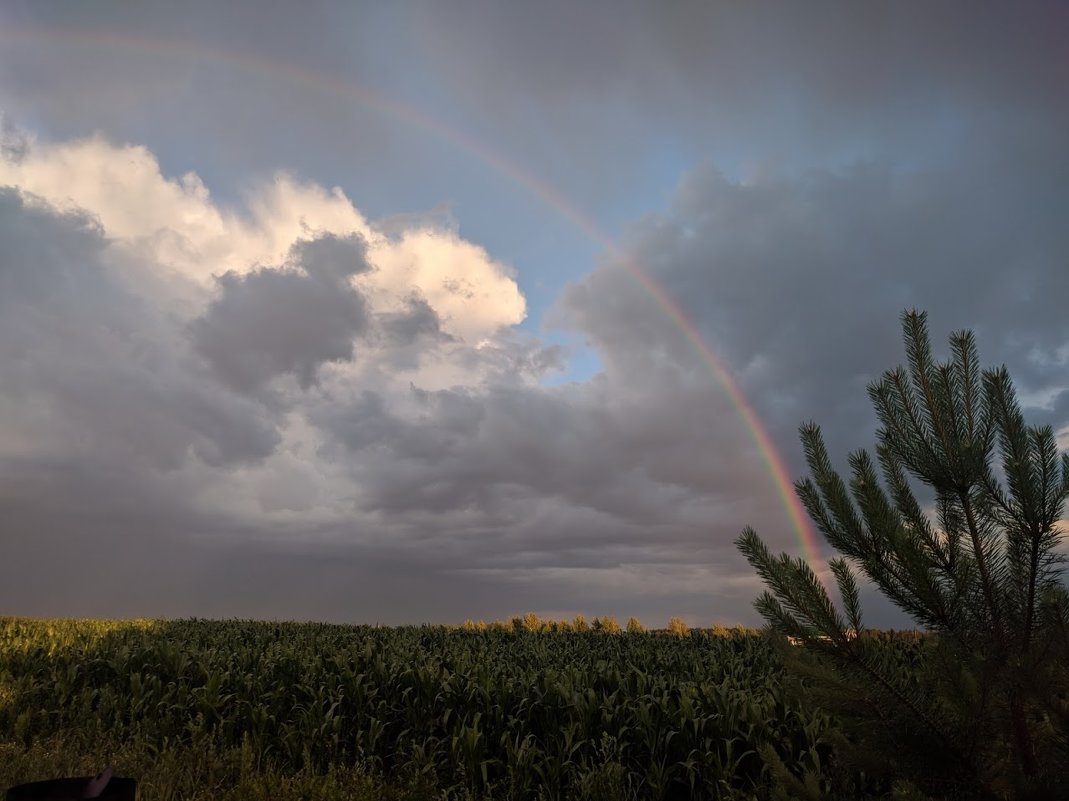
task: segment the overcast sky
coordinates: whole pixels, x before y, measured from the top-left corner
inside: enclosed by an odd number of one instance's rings
[[[1069,445],[1069,12],[1065,3],[406,2],[402,3],[124,2],[6,1],[0,17],[0,613],[72,616],[231,616],[390,623],[449,622],[523,614],[636,616],[649,625],[759,622],[750,604],[761,588],[731,543],[749,523],[776,549],[805,554],[769,462],[804,475],[796,427],[811,418],[823,426],[837,464],[875,435],[865,385],[903,359],[898,316],[905,307],[926,308],[940,351],[950,330],[975,329],[985,364],[1007,363],[1035,422],[1052,423]],[[740,396],[775,447],[766,452],[739,405]]]

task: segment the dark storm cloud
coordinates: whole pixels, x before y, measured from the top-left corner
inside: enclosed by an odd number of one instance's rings
[[[13,187],[1,187],[0,193],[0,229],[5,247],[0,256],[0,290],[0,302],[15,309],[20,303],[36,304],[46,299],[56,290],[74,289],[68,302],[85,292],[91,296],[101,292],[96,280],[101,272],[97,264],[104,243],[99,230],[87,215],[70,213],[65,215],[51,214],[40,208],[28,207],[27,200]]]
[[[864,387],[884,370],[904,361],[897,315],[909,306],[929,310],[932,339],[942,354],[949,331],[968,327],[976,332],[983,362],[1008,365],[1024,394],[1051,391],[1067,385],[1064,364],[1053,356],[1069,342],[1069,324],[1063,311],[1069,292],[1069,234],[1061,210],[1069,207],[1069,162],[1053,134],[1033,137],[1031,150],[998,156],[966,154],[937,168],[909,172],[878,164],[739,186],[709,169],[692,175],[679,190],[672,212],[648,218],[633,229],[628,253],[674,299],[733,369],[749,398],[798,472],[802,470],[792,430],[805,419],[823,424],[837,458],[853,447],[871,446],[874,422]],[[620,267],[609,263],[566,292],[561,313],[590,338],[611,374],[656,376],[691,375],[703,369],[690,343],[665,319],[657,322],[650,295]]]
[[[399,516],[458,512],[471,523],[490,529],[515,529],[528,510],[550,511],[561,534],[553,538],[546,529],[530,533],[526,547],[547,547],[546,539],[567,540],[574,549],[602,541],[605,532],[592,531],[590,512],[622,537],[625,529],[674,520],[676,538],[707,524],[700,517],[728,500],[720,491],[729,473],[746,482],[747,471],[728,467],[723,456],[743,446],[732,428],[714,426],[715,416],[702,413],[709,405],[708,391],[669,385],[661,394],[642,399],[614,398],[611,388],[598,381],[589,386],[571,385],[555,389],[497,385],[484,390],[411,390],[416,414],[394,412],[379,394],[367,392],[347,404],[335,403],[318,411],[312,418],[326,432],[332,458],[346,460],[364,496],[364,508]]]
[[[76,214],[57,214],[10,189],[0,191],[0,347],[0,398],[10,402],[0,424],[7,441],[38,438],[77,451],[83,448],[97,452],[98,457],[165,468],[180,467],[190,450],[200,459],[215,465],[260,460],[272,451],[278,438],[271,420],[256,405],[198,382],[194,371],[171,346],[174,333],[144,300],[125,289],[104,257],[105,242],[91,221]]]
[[[364,298],[347,280],[352,276],[369,270],[364,242],[355,236],[344,238],[326,235],[296,244],[290,254],[292,266],[283,268],[263,268],[241,276],[230,271],[217,279],[220,295],[192,325],[192,336],[197,350],[208,360],[219,378],[240,392],[254,392],[277,375],[292,374],[304,390],[315,382],[317,369],[325,362],[351,360],[354,353],[353,339],[366,330],[369,318]]]
[[[391,368],[395,370],[416,370],[428,347],[433,347],[433,343],[442,343],[455,341],[454,337],[441,330],[441,318],[431,305],[416,292],[407,298],[401,311],[385,312],[378,315],[375,321],[380,336],[378,344],[383,348]]]
[[[125,4],[94,4],[92,12],[65,4],[27,3],[7,10],[13,32],[0,59],[0,77],[15,109],[42,118],[61,136],[114,127],[122,138],[152,136],[168,144],[166,162],[243,176],[280,163],[328,181],[355,161],[389,193],[389,177],[425,187],[436,124],[453,127],[544,178],[565,196],[597,208],[617,202],[619,192],[650,191],[636,182],[652,178],[655,201],[671,178],[703,157],[735,169],[803,168],[811,162],[840,164],[882,153],[925,161],[1025,121],[1069,114],[1061,96],[1069,74],[1063,43],[1069,36],[1069,10],[1060,2],[977,5],[963,0],[914,4],[827,2],[544,3],[516,6],[473,0],[368,7],[319,4],[299,16],[259,4],[200,4],[195,14],[166,3],[143,3],[135,15]],[[360,91],[331,93],[335,84],[366,86],[437,121],[427,129],[362,101]],[[426,207],[444,200],[440,183],[432,197],[418,196],[408,209]]]
[[[944,147],[978,135],[972,125],[1004,121],[1004,115],[1026,115],[1038,109],[1065,117],[1067,108],[1045,108],[1069,81],[1069,60],[1062,45],[1069,31],[1069,7],[1053,1],[978,5],[963,1],[916,4],[828,2],[684,3],[543,4],[508,7],[483,0],[455,3],[432,3],[412,19],[439,77],[457,98],[507,129],[512,116],[538,136],[562,124],[595,132],[593,142],[568,141],[587,155],[599,139],[632,151],[638,143],[632,129],[618,125],[620,115],[635,117],[637,125],[662,130],[675,141],[705,140],[706,151],[770,160],[791,159],[808,152],[843,160],[891,145],[906,146],[937,138]]]
[[[404,311],[380,315],[380,326],[391,342],[401,345],[410,345],[422,336],[437,337],[445,336],[441,330],[439,316],[426,300],[418,296],[409,297]]]
[[[296,549],[265,544],[264,537],[294,534],[259,522],[253,528],[226,517],[196,511],[180,485],[131,466],[66,456],[60,460],[0,460],[0,526],[4,533],[4,559],[0,561],[0,602],[6,614],[128,618],[135,615],[173,617],[194,615],[397,623],[421,617],[411,591],[430,572],[417,556],[386,548]]]
[[[15,612],[280,616],[391,622],[494,617],[530,609],[649,615],[656,624],[675,614],[752,622],[753,578],[730,542],[750,522],[776,547],[800,551],[767,466],[733,402],[680,328],[611,253],[561,297],[554,318],[590,342],[605,369],[588,380],[543,386],[565,360],[563,349],[511,333],[468,344],[443,334],[440,316],[417,291],[402,308],[376,309],[348,281],[367,267],[361,243],[323,236],[295,247],[287,264],[219,278],[216,296],[190,330],[162,319],[113,273],[107,242],[89,219],[57,214],[0,193],[0,445],[25,450],[0,461],[0,529],[17,532],[0,568],[0,601]],[[599,224],[616,230],[614,202],[650,212],[624,228],[623,250],[669,295],[733,373],[795,476],[804,472],[795,427],[810,418],[824,426],[837,465],[851,448],[872,445],[875,425],[864,386],[903,359],[897,315],[906,307],[927,308],[938,351],[951,329],[974,328],[985,364],[1005,362],[1032,405],[1028,419],[1068,426],[1069,268],[1069,102],[1069,15],[1064,4],[566,4],[428,3],[370,15],[397,35],[363,47],[383,30],[342,13],[302,15],[289,43],[286,15],[259,17],[262,39],[248,32],[245,9],[216,8],[206,17],[147,8],[130,21],[94,7],[95,23],[129,34],[197,43],[209,49],[240,27],[243,53],[356,78],[373,74],[329,44],[351,40],[387,80],[434,100],[424,110],[523,164],[565,197],[587,199]],[[198,67],[178,45],[141,71],[108,66],[109,50],[63,38],[73,46],[0,58],[0,87],[52,130],[155,131],[184,160],[205,156],[219,170],[260,153],[256,169],[348,162],[352,148],[377,158],[384,173],[423,186],[433,177],[364,132],[365,116],[324,95],[248,91],[273,80],[215,62]],[[261,507],[209,515],[199,508],[196,489],[239,478],[253,485]],[[278,410],[264,408],[267,385],[290,375],[305,389],[285,396],[287,413],[323,440],[306,444],[302,427],[282,449]],[[81,13],[24,7],[29,23],[89,25]],[[36,591],[32,571],[65,550],[54,594]],[[80,573],[110,566],[134,580],[91,586]],[[288,454],[296,466],[259,483],[256,468]],[[0,151],[8,160],[24,152],[27,140],[4,128]],[[435,176],[463,185],[471,164],[450,161]],[[399,215],[382,226],[391,237],[420,224]],[[317,523],[330,489],[344,512]],[[355,184],[371,199],[390,182]],[[292,497],[269,489],[293,474]],[[455,204],[466,229],[474,203]],[[425,208],[442,198],[420,196],[408,208]],[[662,189],[687,172],[668,201]]]
[[[367,272],[372,269],[367,260],[367,244],[359,235],[340,236],[330,233],[323,233],[311,239],[299,241],[292,246],[290,252],[290,261],[312,277],[326,283],[335,283],[343,287],[346,279],[352,276]]]

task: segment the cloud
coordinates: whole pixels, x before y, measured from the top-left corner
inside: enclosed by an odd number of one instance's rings
[[[1028,417],[1066,430],[1067,188],[1064,11],[1037,4],[1014,12],[942,3],[915,10],[785,5],[773,16],[736,4],[511,9],[473,3],[468,12],[404,6],[367,15],[358,52],[300,48],[353,26],[266,15],[255,37],[228,51],[218,43],[247,28],[242,13],[224,9],[198,19],[164,10],[120,21],[27,9],[22,43],[1,33],[0,87],[45,136],[2,127],[0,193],[0,523],[6,534],[0,601],[14,612],[304,616],[393,622],[493,617],[525,609],[753,622],[751,574],[730,544],[744,524],[754,524],[775,548],[801,550],[768,461],[803,472],[795,427],[810,417],[824,426],[834,459],[873,440],[865,383],[903,359],[896,318],[909,305],[928,309],[937,344],[952,328],[975,328],[985,362],[1007,362],[1030,405]],[[621,250],[582,264],[503,183],[529,173],[621,235]],[[520,285],[553,284],[567,268],[576,272],[551,317],[597,352],[598,374],[550,386],[568,354],[523,324],[532,314]],[[777,451],[765,453],[691,337],[700,335],[730,371]],[[637,264],[685,314],[687,333],[619,262]],[[52,563],[58,586],[44,597],[28,576]],[[84,581],[81,568],[122,574],[121,587]],[[541,249],[509,264],[518,230]],[[394,34],[410,46],[398,64]],[[450,213],[421,212],[446,198]],[[486,159],[458,157],[457,142]]]
[[[89,459],[105,464],[91,498],[75,492],[89,518],[131,533],[128,521],[159,513],[163,531],[196,530],[190,550],[245,548],[270,576],[276,548],[339,554],[342,560],[411,561],[397,572],[460,591],[469,581],[536,602],[539,585],[572,604],[623,615],[628,597],[650,610],[698,610],[700,580],[723,574],[709,592],[745,616],[745,600],[729,591],[740,564],[731,542],[744,523],[755,523],[779,547],[797,548],[763,455],[689,339],[612,256],[564,295],[557,314],[596,348],[605,370],[591,380],[546,387],[541,378],[561,363],[559,350],[511,330],[524,306],[506,270],[454,232],[419,228],[383,236],[339,195],[286,179],[262,188],[242,210],[222,210],[201,192],[199,216],[147,220],[149,237],[132,229],[123,198],[109,199],[103,214],[21,190],[5,190],[4,300],[16,313],[4,315],[5,470],[39,477],[19,485],[19,521],[48,521],[56,538],[69,524],[45,514],[44,495],[83,478]],[[1056,258],[1068,245],[1054,209],[1065,206],[1057,162],[1026,183],[1013,176],[1036,169],[1042,155],[1031,151],[979,162],[969,156],[935,170],[905,173],[883,164],[742,183],[702,169],[683,181],[668,212],[640,220],[629,233],[624,256],[642,265],[724,358],[796,472],[800,466],[792,429],[807,416],[826,424],[835,454],[871,440],[872,422],[862,388],[879,370],[901,360],[894,322],[901,308],[914,302],[932,309],[934,332],[957,326],[977,327],[987,359],[1032,354],[1026,374],[1030,387],[1058,386],[1061,353],[1069,334],[1055,313],[1067,279]],[[222,242],[195,222],[215,218],[234,234],[220,278],[210,278]],[[84,157],[120,162],[131,152],[93,140]],[[145,468],[133,484],[146,500],[131,508],[119,504],[137,464]],[[145,245],[165,229],[180,250]],[[1022,190],[998,198],[979,190],[992,183]],[[43,158],[33,147],[20,157],[20,169]],[[126,186],[118,165],[97,166]],[[152,181],[142,181],[146,196],[164,197]],[[181,191],[171,196],[179,210],[190,198]],[[174,297],[178,312],[160,315]]]
[[[0,197],[5,246],[1,267],[6,392],[13,401],[4,414],[7,450],[31,457],[38,450],[97,450],[174,471],[190,457],[211,467],[266,459],[281,439],[287,374],[308,391],[326,363],[351,362],[358,338],[367,337],[368,361],[349,378],[396,363],[398,350],[407,352],[405,387],[419,373],[420,341],[431,351],[440,343],[454,343],[465,361],[454,370],[468,371],[476,347],[462,344],[443,316],[457,316],[453,330],[474,338],[490,335],[522,317],[523,300],[505,269],[450,232],[419,229],[389,239],[375,231],[342,195],[281,179],[263,188],[241,212],[215,206],[201,180],[191,174],[178,181],[164,177],[145,148],[114,146],[99,138],[49,146],[19,133],[27,147],[0,160],[0,181],[10,184]],[[272,384],[274,396],[250,397]],[[454,284],[474,287],[458,296]]]
[[[455,339],[442,331],[441,320],[438,314],[420,294],[413,294],[407,301],[404,310],[384,313],[378,318],[380,333],[392,347],[394,368],[401,370],[413,370],[418,363],[419,354],[428,339],[434,341],[455,341]]]
[[[276,435],[270,413],[199,380],[171,326],[126,288],[108,260],[107,242],[90,219],[70,212],[59,214],[8,188],[0,190],[0,236],[6,244],[0,259],[0,363],[6,378],[0,396],[5,399],[0,454],[22,457],[95,454],[101,458],[133,462],[164,469],[177,468],[191,451],[207,463],[219,465],[267,457],[275,445]]]
[[[427,2],[377,9],[332,7],[330,13],[295,15],[235,4],[182,15],[158,2],[137,16],[116,8],[47,10],[28,5],[5,11],[0,63],[11,108],[65,138],[103,129],[120,138],[155,142],[168,163],[241,182],[281,163],[301,174],[357,187],[387,212],[458,201],[468,226],[476,215],[491,229],[509,224],[492,211],[512,199],[500,191],[489,204],[477,159],[452,146],[458,138],[514,162],[587,210],[613,208],[613,226],[650,207],[632,197],[659,200],[676,176],[704,158],[738,176],[889,156],[929,164],[968,146],[1067,116],[1059,97],[1066,76],[1061,44],[1069,30],[1069,15],[1059,3],[1035,2],[1008,7],[944,0],[923,7],[863,7],[841,0],[805,4],[679,3],[669,9],[640,2],[539,4],[537,8],[503,9],[483,0],[467,0],[456,5]],[[256,36],[250,34],[246,19],[257,14]]]
[[[222,208],[201,190],[190,195],[161,174],[140,184],[143,197],[172,198],[176,217],[142,216],[145,232],[136,228],[121,164],[134,150],[95,141],[31,147],[1,170],[49,195],[7,188],[0,199],[0,227],[9,246],[0,262],[0,367],[10,379],[0,390],[1,466],[15,501],[8,514],[23,564],[42,558],[29,533],[42,530],[50,548],[75,532],[127,551],[131,566],[152,571],[146,538],[167,537],[182,575],[199,588],[197,604],[183,598],[179,580],[158,601],[163,610],[278,609],[268,590],[288,552],[306,571],[291,582],[319,600],[295,599],[291,608],[337,619],[329,604],[371,603],[323,565],[342,564],[402,610],[401,587],[426,586],[457,594],[447,607],[461,617],[501,615],[501,597],[537,610],[557,607],[604,614],[713,614],[749,620],[746,572],[731,543],[743,525],[753,523],[778,547],[799,548],[763,453],[691,340],[618,261],[640,263],[730,367],[795,474],[802,472],[793,427],[811,416],[826,426],[834,454],[870,442],[873,425],[863,385],[902,357],[894,322],[901,308],[915,303],[931,309],[934,335],[958,326],[977,328],[986,360],[1028,358],[1023,379],[1059,430],[1065,426],[1060,358],[1069,334],[1056,313],[1068,279],[1057,258],[1069,245],[1055,210],[1065,205],[1062,165],[1033,150],[980,159],[971,153],[933,170],[905,172],[880,163],[740,183],[707,168],[681,183],[669,209],[632,225],[622,255],[611,255],[563,295],[555,316],[589,340],[605,369],[589,380],[549,386],[542,380],[561,365],[561,350],[515,330],[524,304],[508,270],[452,230],[418,227],[382,234],[340,195],[287,178],[258,188],[240,209]],[[98,210],[79,207],[49,182],[48,152],[75,170],[78,146],[91,169],[114,176],[118,194]],[[245,595],[223,589],[214,563],[248,571]],[[118,596],[80,586],[70,596],[110,608]],[[372,573],[388,567],[400,578],[389,590]],[[228,238],[198,223],[217,219]]]
[[[504,9],[484,0],[468,0],[461,10],[430,3],[409,21],[437,78],[454,101],[492,125],[499,135],[526,138],[525,152],[537,152],[547,132],[565,126],[583,136],[570,142],[575,156],[596,159],[599,147],[620,165],[622,152],[643,160],[643,150],[658,129],[674,145],[748,165],[834,163],[888,153],[924,158],[934,146],[939,154],[954,153],[963,138],[978,139],[977,124],[988,137],[995,126],[1009,132],[1033,115],[1066,118],[1064,104],[1051,104],[1067,72],[1060,44],[1069,28],[1069,14],[1063,6],[1043,2],[979,9],[969,2],[932,2],[921,8],[860,6],[839,0],[809,4],[679,3],[669,8],[638,2],[614,3],[610,15],[598,4],[549,3],[526,9]],[[522,109],[505,98],[523,97]]]
[[[330,233],[326,233],[315,238],[306,240],[299,240],[290,248],[290,261],[310,276],[325,282],[343,283],[349,277],[370,271],[372,267],[367,263],[367,247],[362,237],[352,234],[342,237]]]
[[[731,551],[728,534],[707,541],[708,522],[726,509],[759,508],[728,494],[722,451],[734,453],[730,475],[762,482],[754,451],[737,426],[711,424],[708,388],[672,381],[652,391],[614,373],[587,382],[548,387],[541,380],[561,365],[561,349],[511,329],[522,319],[523,301],[505,268],[454,232],[417,227],[383,236],[340,196],[286,179],[261,188],[240,211],[217,206],[195,176],[178,185],[158,172],[146,178],[147,151],[94,141],[39,146],[0,168],[6,180],[27,183],[4,191],[1,224],[7,226],[3,302],[19,310],[0,321],[4,372],[2,470],[21,479],[12,515],[24,560],[37,559],[28,540],[36,522],[50,531],[43,541],[63,541],[79,508],[87,521],[83,535],[121,549],[127,537],[175,536],[196,555],[178,560],[194,573],[210,549],[244,548],[269,560],[265,547],[335,548],[348,555],[437,553],[423,568],[440,582],[476,566],[497,587],[516,569],[553,569],[589,585],[571,566],[594,570],[720,557]],[[115,196],[77,191],[83,180],[73,174],[69,194],[60,194],[52,162],[110,177]],[[91,463],[101,464],[91,491],[61,492],[67,482],[82,482]],[[136,213],[139,201],[171,206],[174,216]],[[132,506],[116,501],[132,491],[140,496]],[[138,534],[132,520],[155,521]],[[70,500],[55,507],[56,492]]]
[[[377,311],[400,311],[408,307],[414,290],[436,311],[444,332],[472,341],[523,321],[526,306],[509,267],[493,260],[484,248],[461,239],[455,231],[425,225],[388,236],[371,225],[339,188],[328,190],[279,173],[272,181],[249,188],[243,207],[235,209],[215,203],[203,181],[193,172],[176,179],[164,176],[154,155],[143,146],[118,146],[98,137],[59,143],[31,143],[21,158],[0,160],[0,181],[41,198],[56,209],[88,212],[129,264],[136,280],[149,280],[143,273],[174,275],[207,289],[218,276],[229,272],[239,276],[267,265],[281,265],[292,259],[309,261],[304,270],[347,269],[344,252],[354,236],[362,239],[367,253],[361,257],[353,252],[351,266],[367,264],[373,269],[354,269],[358,285]]]
[[[308,389],[315,382],[318,366],[327,361],[350,361],[354,354],[354,339],[368,328],[368,315],[363,297],[350,283],[350,277],[368,271],[363,240],[354,235],[341,239],[329,233],[313,240],[299,240],[291,249],[292,267],[284,269],[262,268],[242,276],[230,271],[217,279],[220,294],[191,326],[194,345],[224,381],[242,393],[254,391],[279,374],[293,374],[302,389]]]
[[[794,425],[811,416],[829,424],[839,447],[852,448],[869,440],[874,422],[863,390],[881,371],[903,361],[896,319],[903,308],[919,307],[930,311],[933,338],[940,347],[951,329],[970,328],[977,332],[982,357],[990,363],[1009,362],[1024,389],[1064,386],[1056,361],[1028,358],[1031,352],[1055,353],[1069,338],[1069,329],[1060,310],[1069,285],[1064,259],[1069,240],[1055,210],[1069,201],[1066,164],[1048,140],[1046,149],[979,158],[968,153],[936,169],[905,172],[883,163],[747,183],[731,182],[711,168],[695,172],[682,183],[669,213],[649,216],[633,229],[625,257],[645,269],[734,370],[745,391],[780,443],[788,442]],[[702,369],[692,345],[667,321],[642,312],[652,304],[647,292],[612,260],[565,292],[558,318],[586,335],[611,373],[665,377]]]

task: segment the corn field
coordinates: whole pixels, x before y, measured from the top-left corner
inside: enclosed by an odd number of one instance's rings
[[[58,732],[98,731],[157,750],[175,746],[241,748],[254,764],[299,771],[355,763],[386,776],[418,777],[439,798],[537,799],[594,798],[677,799],[760,799],[768,797],[769,767],[761,749],[771,748],[790,772],[818,788],[827,778],[833,720],[818,710],[805,711],[787,691],[780,657],[763,637],[649,632],[541,633],[522,629],[481,631],[438,627],[385,628],[318,624],[186,621],[164,622],[36,621],[0,618],[0,737],[27,743]]]

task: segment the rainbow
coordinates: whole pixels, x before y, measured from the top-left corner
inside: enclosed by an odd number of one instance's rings
[[[133,37],[95,29],[43,29],[6,25],[0,28],[0,40],[52,39],[76,46],[86,44],[107,48],[134,51],[157,58],[163,55],[227,65],[260,76],[268,74],[310,90],[339,97],[374,109],[420,129],[470,155],[531,194],[563,217],[618,262],[644,289],[683,334],[728,397],[756,445],[807,561],[819,577],[823,574],[820,544],[794,489],[787,466],[757,414],[727,366],[678,303],[585,214],[537,176],[468,135],[408,105],[381,94],[359,83],[297,65],[277,62],[248,53],[223,51],[197,45],[144,36]]]

